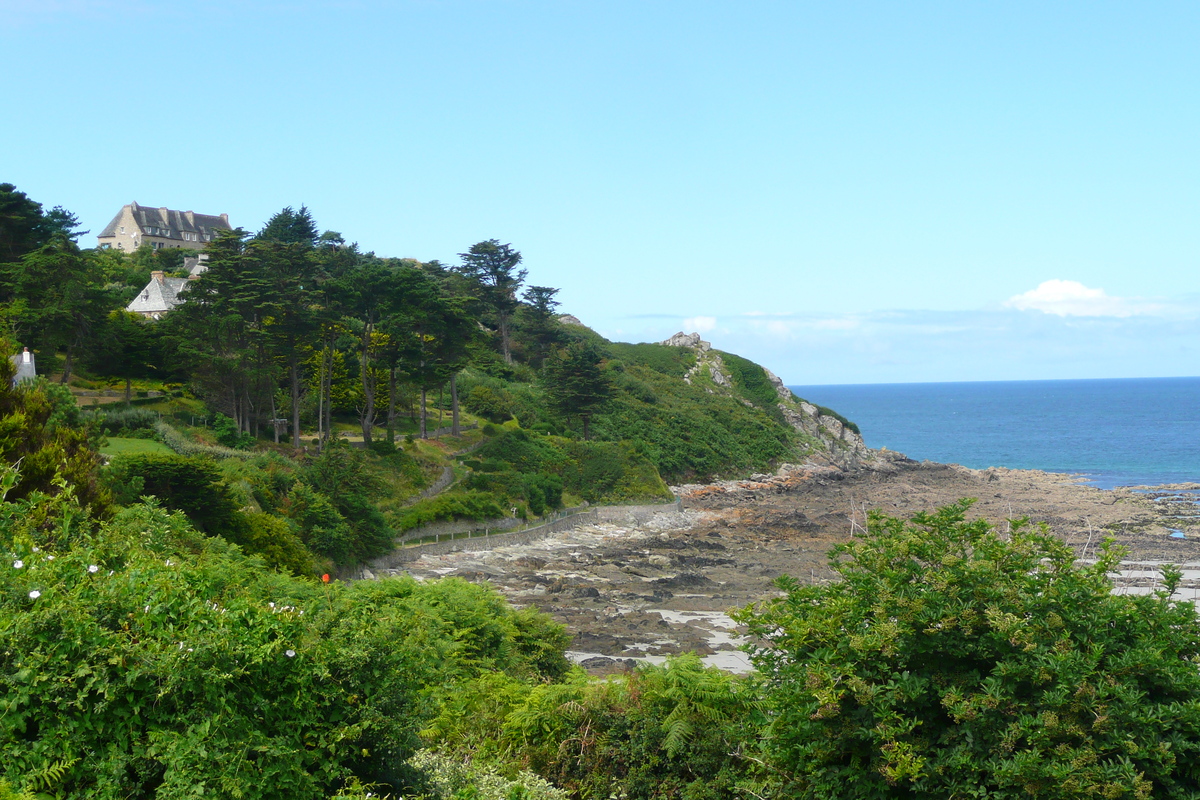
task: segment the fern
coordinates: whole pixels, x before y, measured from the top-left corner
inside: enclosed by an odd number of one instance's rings
[[[76,757],[68,760],[61,759],[46,766],[31,775],[30,779],[34,786],[43,790],[49,790],[62,781],[73,766],[80,760]]]

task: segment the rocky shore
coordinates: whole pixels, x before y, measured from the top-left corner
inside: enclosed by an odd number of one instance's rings
[[[660,514],[641,524],[591,524],[527,544],[426,556],[404,567],[420,579],[454,574],[472,581],[490,581],[515,604],[537,606],[568,626],[574,637],[573,656],[595,672],[624,668],[633,659],[660,659],[675,652],[698,651],[711,663],[734,670],[747,668],[728,612],[774,594],[773,580],[784,573],[808,582],[831,580],[825,554],[835,544],[861,531],[872,508],[894,516],[907,516],[965,498],[977,498],[970,514],[1004,526],[1009,519],[1027,518],[1070,543],[1085,559],[1108,537],[1129,550],[1118,591],[1151,591],[1156,566],[1164,562],[1188,565],[1182,594],[1193,600],[1200,586],[1200,484],[1107,490],[1094,489],[1071,476],[1033,471],[1001,469],[973,470],[953,465],[911,461],[900,454],[876,451],[868,467],[846,470],[831,466],[786,466],[774,475],[745,480],[673,487],[683,501],[683,511]]]

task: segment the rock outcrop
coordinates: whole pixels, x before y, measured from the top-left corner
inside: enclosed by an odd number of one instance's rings
[[[778,406],[788,424],[814,444],[808,456],[815,463],[825,463],[844,470],[857,469],[873,462],[875,457],[860,435],[844,425],[842,421],[821,411],[818,407],[796,397],[774,373],[764,367],[764,372],[776,390],[779,400]],[[699,333],[679,332],[660,343],[667,346],[692,348],[695,352],[696,362],[684,376],[684,381],[690,385],[707,374],[713,385],[708,391],[734,390],[734,386],[719,353],[712,350],[710,343],[701,339]]]
[[[707,373],[713,384],[719,387],[733,389],[733,384],[718,353],[712,351],[710,343],[701,339],[698,333],[687,334],[679,332],[660,344],[668,346],[693,348],[696,352],[696,362],[693,366],[684,376],[685,383],[692,384],[694,379],[699,375]]]
[[[795,396],[774,373],[764,367],[765,372],[780,398],[779,406],[788,422],[796,429],[818,439],[825,445],[826,455],[831,463],[844,469],[858,468],[874,460],[874,454],[866,445],[861,435],[847,427],[837,418],[820,412],[818,407]]]

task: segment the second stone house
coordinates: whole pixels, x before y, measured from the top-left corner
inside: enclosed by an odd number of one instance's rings
[[[152,271],[150,283],[127,305],[126,310],[150,319],[157,320],[183,302],[182,292],[190,282],[207,270],[205,262],[206,255],[195,258],[186,258],[183,267],[188,270],[188,277],[167,277],[163,271]]]

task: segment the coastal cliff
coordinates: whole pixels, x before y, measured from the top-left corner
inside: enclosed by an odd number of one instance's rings
[[[810,462],[830,465],[846,470],[856,469],[875,461],[875,455],[866,445],[860,433],[847,421],[820,407],[794,395],[775,374],[765,367],[759,367],[775,393],[776,406],[784,421],[799,434],[803,456]],[[660,343],[665,346],[688,348],[695,354],[695,363],[683,377],[687,384],[708,384],[708,391],[734,394],[736,389],[735,379],[724,359],[730,355],[713,349],[710,343],[701,339],[700,334],[679,332]],[[742,404],[750,406],[752,401],[740,397]]]

